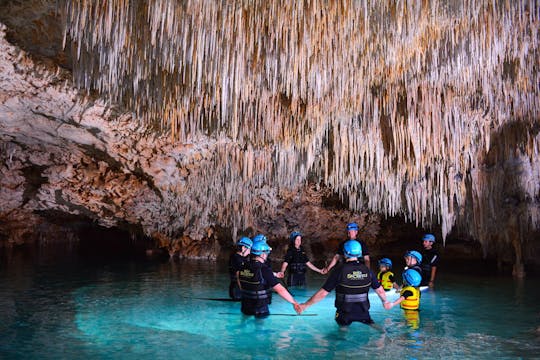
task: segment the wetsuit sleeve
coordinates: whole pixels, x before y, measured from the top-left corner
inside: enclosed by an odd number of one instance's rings
[[[340,273],[341,267],[337,267],[332,271],[322,287],[325,291],[330,292],[337,286]]]
[[[279,283],[278,279],[273,275],[272,269],[268,266],[262,266],[261,268],[261,272],[262,276],[267,283],[270,287],[273,287]]]
[[[381,285],[377,277],[373,272],[374,271],[370,270],[371,280],[371,286],[374,290],[380,287]]]
[[[365,242],[364,241],[360,241],[360,242],[362,249],[362,256],[370,255],[369,254],[369,250]]]
[[[438,266],[439,260],[440,258],[438,253],[434,251],[432,255],[432,258],[430,264],[432,266]]]
[[[344,252],[343,247],[345,242],[343,240],[338,246],[338,248],[336,250],[336,254],[338,254],[342,256],[344,255]]]
[[[413,292],[409,290],[405,290],[401,296],[404,296],[402,297],[407,298],[413,295]]]

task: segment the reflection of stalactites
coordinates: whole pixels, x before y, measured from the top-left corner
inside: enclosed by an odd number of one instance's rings
[[[256,2],[188,1],[164,0],[131,2],[122,0],[93,1],[67,0],[66,38],[74,43],[74,80],[81,88],[94,89],[135,111],[145,121],[170,129],[174,139],[188,140],[204,134],[214,137],[226,136],[238,142],[243,150],[224,148],[214,160],[212,173],[224,171],[226,175],[213,176],[209,194],[235,204],[234,210],[254,201],[254,194],[262,185],[277,188],[293,186],[305,180],[308,172],[318,175],[356,209],[366,206],[372,210],[391,215],[401,214],[418,224],[440,223],[446,237],[463,206],[472,206],[478,214],[487,213],[475,200],[489,197],[493,188],[477,175],[482,152],[489,153],[494,145],[493,133],[512,120],[529,124],[539,119],[538,30],[540,5],[533,1],[492,2],[487,0],[415,1],[334,1],[286,2],[274,0]],[[520,145],[533,162],[538,152],[538,136]],[[226,185],[224,194],[214,195],[212,191],[223,192],[224,179],[243,179],[238,189]],[[455,173],[468,174],[472,185],[466,186],[453,178]],[[239,162],[239,174],[228,161]]]

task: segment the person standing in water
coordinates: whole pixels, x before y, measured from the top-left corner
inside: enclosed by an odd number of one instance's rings
[[[322,287],[306,302],[300,305],[301,312],[325,298],[333,289],[336,289],[335,305],[336,309],[335,320],[340,326],[348,326],[354,321],[373,325],[373,321],[369,313],[370,305],[368,294],[370,288],[374,289],[386,309],[388,305],[385,291],[378,281],[371,270],[364,264],[359,261],[362,256],[362,248],[359,242],[355,240],[350,240],[344,243],[343,250],[344,256],[346,260],[334,269]]]
[[[437,272],[437,268],[440,258],[438,252],[434,249],[435,237],[433,234],[425,234],[422,239],[424,250],[422,253],[422,282],[420,286],[428,286],[433,289],[435,281]]]
[[[379,271],[377,275],[377,279],[383,287],[385,291],[388,291],[398,287],[394,280],[394,273],[391,271],[392,267],[392,261],[387,258],[383,258],[378,262],[379,266]]]
[[[360,243],[362,250],[363,256],[358,260],[365,264],[370,269],[370,260],[369,251],[367,245],[361,240],[357,238],[359,230],[359,226],[354,222],[347,224],[348,239],[340,243],[340,244],[335,254],[330,263],[323,271],[328,272],[343,258],[343,246],[347,240],[354,240]]]
[[[419,312],[421,293],[419,287],[423,278],[415,269],[407,269],[403,274],[403,288],[401,289],[400,296],[397,300],[386,304],[385,308],[390,309],[396,305],[400,304],[400,307],[403,309],[405,318],[408,324],[411,328],[416,329],[419,327]]]
[[[253,244],[248,262],[247,260],[239,273],[239,280],[242,293],[241,308],[242,313],[246,315],[253,315],[257,318],[264,318],[270,315],[268,306],[271,301],[271,296],[272,290],[276,291],[282,298],[293,305],[295,311],[300,312],[299,304],[273,274],[271,268],[265,265],[268,256],[272,250],[266,242],[260,241]]]
[[[417,271],[420,275],[421,277],[423,276],[421,264],[423,259],[422,260],[422,255],[417,251],[413,250],[411,251],[407,251],[404,256],[404,258],[406,265],[405,270],[409,269],[413,269]]]
[[[243,237],[237,242],[236,247],[237,249],[235,253],[231,254],[229,261],[229,272],[230,278],[229,293],[229,297],[234,300],[241,301],[241,292],[239,284],[238,275],[239,271],[243,266],[248,257],[251,248],[253,244],[252,240],[247,237]]]
[[[278,278],[283,278],[287,267],[289,267],[289,272],[287,278],[287,286],[304,286],[306,282],[306,268],[310,268],[312,270],[321,274],[325,273],[323,270],[318,268],[310,262],[302,245],[302,233],[295,231],[291,233],[289,240],[289,246],[283,263],[280,271],[277,275]]]

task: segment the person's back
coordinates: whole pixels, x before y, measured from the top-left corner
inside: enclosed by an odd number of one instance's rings
[[[335,270],[338,274],[338,283],[335,289],[336,293],[335,301],[336,313],[336,321],[340,316],[359,321],[368,323],[372,322],[368,312],[370,307],[368,292],[373,280],[369,269],[364,264],[357,260],[352,262],[348,261],[341,265]],[[346,318],[344,321],[348,322]]]
[[[242,237],[237,244],[237,251],[229,256],[229,272],[230,278],[229,293],[229,297],[234,300],[241,300],[241,292],[238,281],[238,273],[242,268],[247,259],[252,243],[251,239],[246,237]]]
[[[266,312],[261,310],[271,303],[271,292],[270,288],[273,285],[268,283],[262,273],[265,269],[268,270],[268,267],[263,263],[257,261],[253,258],[246,261],[239,273],[239,279],[242,289],[242,312],[245,314],[252,315]]]

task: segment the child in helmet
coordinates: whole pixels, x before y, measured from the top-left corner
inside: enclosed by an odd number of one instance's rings
[[[416,270],[422,279],[422,275],[423,275],[421,266],[422,260],[422,255],[417,251],[413,250],[411,251],[407,251],[404,256],[404,258],[406,265],[405,270],[410,269]]]
[[[394,281],[394,273],[391,271],[392,267],[392,261],[387,258],[383,258],[378,262],[379,266],[379,273],[377,274],[377,278],[383,287],[385,291],[388,291],[399,287]]]
[[[229,285],[229,297],[234,300],[241,301],[241,291],[239,285],[238,278],[238,274],[244,263],[247,259],[251,248],[253,244],[252,240],[247,237],[243,237],[236,243],[237,251],[230,256],[229,261],[230,287]]]
[[[305,275],[307,267],[316,272],[323,274],[323,270],[318,268],[310,262],[301,243],[302,243],[302,233],[295,231],[291,233],[289,238],[290,242],[285,258],[280,271],[277,275],[278,278],[283,278],[288,265],[289,267],[289,273],[287,279],[287,286],[304,286],[306,282],[306,278]]]
[[[422,278],[419,272],[413,269],[407,269],[403,274],[403,286],[400,293],[400,297],[396,300],[390,304],[390,308],[400,303],[402,309],[409,310],[418,310],[420,303],[420,292],[419,288]]]

